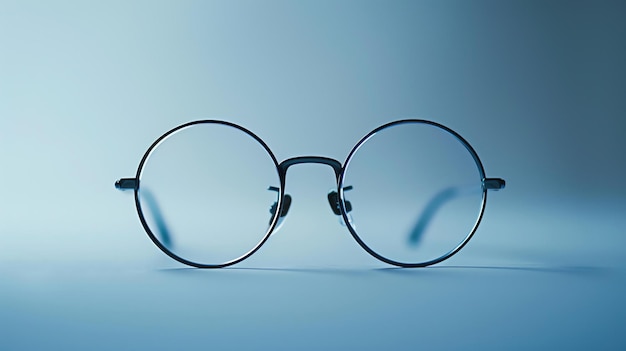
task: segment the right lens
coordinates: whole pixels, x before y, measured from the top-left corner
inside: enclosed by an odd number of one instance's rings
[[[452,255],[470,238],[477,226],[484,206],[484,191],[482,187],[484,172],[474,151],[460,136],[447,128],[432,122],[417,120],[407,120],[394,122],[379,128],[360,141],[347,159],[340,183],[347,212],[348,201],[352,210],[348,213],[349,227],[353,235],[366,250],[383,261],[402,266],[422,266],[438,262]]]
[[[140,217],[148,233],[161,249],[180,261],[197,266],[221,266],[234,263],[246,257],[259,247],[269,234],[269,225],[276,215],[269,210],[278,201],[280,184],[276,160],[264,143],[250,132],[230,123],[215,121],[197,121],[174,129],[166,134],[149,149],[138,169],[139,185],[136,198]],[[275,190],[268,190],[271,185]]]

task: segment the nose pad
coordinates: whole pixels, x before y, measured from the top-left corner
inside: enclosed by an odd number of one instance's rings
[[[327,198],[331,209],[335,215],[340,216],[339,221],[341,225],[346,226],[343,216],[341,216],[341,212],[340,203],[339,197],[337,191],[332,190],[328,193]],[[345,207],[348,219],[350,224],[354,223],[352,220],[352,216],[350,213],[352,210],[352,206],[349,201],[345,201]],[[348,186],[343,189],[345,191],[351,190],[354,187]]]
[[[290,207],[292,201],[292,197],[288,194],[284,194],[283,201],[282,209],[279,216],[277,224],[273,231],[274,232],[278,231],[282,225]],[[268,226],[271,225],[271,222],[276,212],[277,208],[277,202],[274,202],[270,208],[269,212],[270,212],[271,216],[269,221]],[[271,186],[267,189],[270,191],[274,191],[278,192],[279,188]]]

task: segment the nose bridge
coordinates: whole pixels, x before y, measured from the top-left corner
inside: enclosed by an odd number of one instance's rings
[[[334,159],[318,156],[303,156],[299,157],[296,157],[285,160],[279,164],[279,170],[281,174],[284,177],[288,168],[293,165],[300,164],[309,163],[324,164],[329,166],[333,168],[335,174],[336,180],[338,180],[342,170],[342,166],[340,162]]]

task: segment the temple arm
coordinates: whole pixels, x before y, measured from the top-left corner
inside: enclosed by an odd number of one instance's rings
[[[506,184],[505,180],[500,178],[484,178],[482,181],[482,185],[485,190],[493,190],[497,191],[505,188]]]
[[[429,224],[435,216],[438,211],[447,203],[463,195],[471,192],[471,189],[464,187],[450,187],[439,191],[426,205],[419,217],[415,225],[409,234],[408,242],[412,246],[418,245]],[[482,181],[482,189],[487,190],[500,190],[505,188],[505,180],[498,178],[484,178]]]
[[[142,188],[141,191],[142,203],[145,203],[153,218],[160,237],[160,242],[165,246],[171,249],[173,246],[173,242],[171,233],[167,225],[162,212],[153,194],[146,188]],[[123,191],[130,190],[138,190],[138,184],[135,178],[122,178],[115,182],[115,187],[119,190]]]
[[[137,182],[135,178],[121,178],[115,182],[115,188],[122,191],[129,190],[134,190],[137,186]]]

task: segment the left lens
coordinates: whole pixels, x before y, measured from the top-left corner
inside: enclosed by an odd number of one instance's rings
[[[278,200],[279,192],[267,190],[270,186],[281,187],[275,159],[265,144],[245,129],[225,122],[202,121],[182,126],[167,133],[146,155],[138,173],[139,183],[137,201],[142,223],[154,242],[169,255],[185,263],[200,266],[220,266],[233,263],[244,258],[260,246],[269,234],[269,227],[275,216],[269,209]]]

